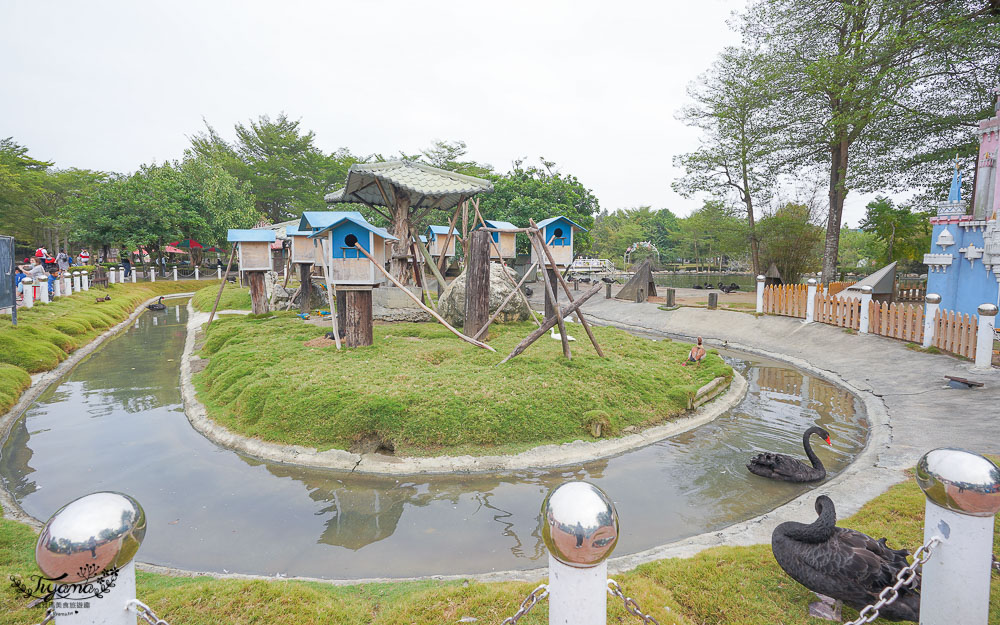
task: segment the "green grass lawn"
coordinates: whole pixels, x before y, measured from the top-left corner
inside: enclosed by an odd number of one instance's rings
[[[561,357],[561,342],[544,335],[522,355],[505,364],[496,366],[535,326],[529,323],[492,326],[490,335],[496,354],[468,345],[436,323],[405,323],[375,326],[374,346],[337,352],[334,347],[305,347],[304,342],[323,335],[328,329],[304,323],[290,312],[260,317],[225,318],[211,326],[201,354],[210,360],[205,370],[195,376],[196,387],[211,416],[227,428],[246,435],[287,444],[348,449],[361,438],[373,434],[393,442],[399,455],[510,453],[540,444],[593,439],[588,430],[594,421],[603,423],[602,436],[614,435],[629,425],[648,426],[680,415],[697,389],[718,376],[731,377],[732,369],[714,352],[697,366],[680,366],[690,347],[686,344],[640,338],[610,327],[594,330],[608,358],[598,358],[580,326],[571,324],[573,360]]]
[[[232,284],[227,284],[224,288],[217,310],[251,310],[251,301],[248,288],[242,288]],[[219,284],[217,280],[212,285],[204,287],[196,292],[192,300],[192,306],[197,310],[203,312],[211,312],[214,303],[219,291]]]
[[[463,617],[475,617],[480,625],[496,625],[513,614],[520,600],[537,584],[515,582],[499,583],[423,581],[392,584],[370,584],[341,587],[297,581],[216,580],[208,577],[182,578],[139,572],[137,596],[173,625],[215,625],[219,623],[283,625],[314,623],[401,625],[454,623]],[[826,622],[807,617],[807,605],[815,596],[784,574],[775,562],[767,545],[713,548],[691,558],[660,560],[615,577],[640,606],[664,625],[820,625]],[[914,548],[922,541],[924,497],[912,480],[896,486],[864,506],[857,514],[838,523],[878,537],[887,536],[890,546]],[[11,575],[26,576],[37,572],[32,559],[36,536],[29,527],[12,521],[0,520],[0,574],[5,580]],[[24,609],[27,602],[8,585],[0,591],[0,624],[35,624],[42,619],[42,608]],[[616,600],[609,598],[608,623],[639,623],[637,619],[625,613]],[[541,625],[547,622],[547,605],[544,601],[519,622],[525,625]],[[1000,585],[992,583],[990,624],[1000,624]],[[844,608],[845,620],[856,617],[855,610]],[[1000,533],[995,533],[994,552],[1000,544]],[[391,573],[391,562],[386,563],[386,572]]]
[[[105,288],[93,287],[88,291],[58,298],[47,304],[37,304],[30,309],[18,308],[18,327],[13,327],[9,314],[0,318],[0,415],[10,409],[30,383],[29,374],[53,369],[72,352],[90,342],[110,327],[125,319],[137,306],[151,297],[193,290],[205,283],[192,281],[162,281],[154,283],[115,284]],[[97,303],[95,298],[110,295],[112,300]]]

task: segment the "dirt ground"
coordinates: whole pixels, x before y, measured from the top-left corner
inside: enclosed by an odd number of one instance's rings
[[[707,306],[709,293],[717,293],[719,306],[724,308],[729,307],[739,309],[755,308],[756,304],[756,293],[749,291],[739,291],[727,294],[716,289],[710,290],[687,288],[675,288],[677,305],[694,306]],[[650,297],[648,301],[656,303],[664,303],[666,287],[657,287],[658,297]]]

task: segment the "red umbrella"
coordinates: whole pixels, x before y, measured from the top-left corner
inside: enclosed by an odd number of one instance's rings
[[[191,249],[202,249],[204,246],[195,240],[193,239],[183,239],[183,240],[172,242],[167,245],[178,248]]]

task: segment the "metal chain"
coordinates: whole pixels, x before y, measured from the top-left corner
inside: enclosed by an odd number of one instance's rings
[[[878,601],[863,608],[859,613],[858,618],[844,625],[861,625],[872,622],[878,618],[880,609],[895,602],[899,596],[899,589],[904,586],[911,586],[916,579],[918,568],[930,559],[932,548],[941,541],[939,537],[934,537],[916,550],[911,564],[899,570],[896,575],[896,582],[892,585],[885,588],[878,594]]]
[[[625,610],[631,614],[640,618],[645,625],[653,624],[659,625],[658,621],[650,615],[643,613],[637,602],[632,598],[625,595],[620,586],[614,579],[607,579],[608,593],[616,597],[620,598],[623,602]]]
[[[548,596],[548,588],[546,584],[542,584],[531,591],[525,599],[521,603],[516,613],[512,616],[502,621],[501,625],[514,625],[536,605],[540,601],[544,599]]]
[[[137,599],[132,599],[127,603],[126,608],[135,608],[138,617],[150,625],[169,625],[168,621],[159,618],[151,608]]]
[[[45,615],[42,621],[37,625],[45,625],[53,621],[55,617],[54,610],[53,606],[49,606],[46,611]]]

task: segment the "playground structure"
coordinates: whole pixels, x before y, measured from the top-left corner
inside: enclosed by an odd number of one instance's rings
[[[653,243],[649,241],[639,241],[632,244],[627,248],[623,256],[624,265],[627,270],[630,265],[632,257],[636,251],[645,250],[655,254],[657,265],[660,261],[659,251]]]

